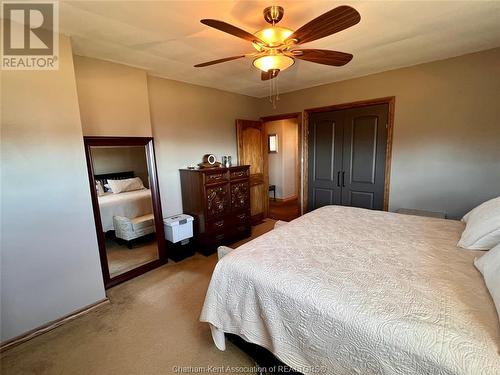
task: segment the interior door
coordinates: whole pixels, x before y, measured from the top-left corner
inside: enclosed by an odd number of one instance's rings
[[[268,171],[267,152],[263,124],[261,121],[241,120],[236,120],[237,139],[238,147],[238,161],[240,165],[250,165],[250,207],[252,224],[258,223],[267,217],[268,207]]]
[[[384,209],[385,167],[388,133],[388,104],[382,104],[317,113],[313,113],[310,117],[308,131],[308,211],[327,205],[342,205],[381,210]]]
[[[308,212],[326,205],[341,204],[341,181],[342,159],[342,136],[343,130],[342,126],[343,122],[341,111],[333,111],[329,112],[315,113],[310,116],[308,132]]]
[[[388,105],[382,104],[345,110],[344,117],[342,187],[342,205],[373,209],[382,210],[384,205],[385,171],[386,147],[387,143]]]

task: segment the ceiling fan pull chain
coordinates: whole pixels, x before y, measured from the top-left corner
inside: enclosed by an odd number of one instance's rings
[[[276,103],[279,99],[280,101],[279,95],[279,91],[278,76],[274,75],[274,78],[269,79],[269,93],[268,98],[273,107],[273,109],[276,109]],[[270,70],[269,72],[271,74],[273,74]]]
[[[272,103],[272,80],[269,80],[269,95],[268,97],[270,102]]]
[[[279,100],[278,94],[278,90],[277,77],[276,78],[271,80],[272,90],[272,103],[273,109],[276,109],[276,104],[277,100]]]
[[[273,109],[275,109],[275,103],[273,93],[273,87],[274,83],[273,80],[270,80],[269,84],[270,89],[269,94],[269,100],[272,105]]]
[[[278,84],[276,83],[277,79],[275,78],[273,83],[274,87],[273,106],[274,109],[276,109],[276,100],[278,100]]]
[[[278,75],[275,79],[276,81],[275,86],[276,84],[276,101],[279,101],[280,99],[279,87],[279,83],[278,81],[279,77]]]

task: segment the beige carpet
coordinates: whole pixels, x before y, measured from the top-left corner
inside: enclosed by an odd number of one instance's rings
[[[165,374],[182,373],[174,366],[254,366],[252,359],[228,342],[226,352],[218,351],[213,344],[208,326],[198,321],[199,316],[210,277],[217,260],[215,255],[207,257],[197,254],[181,262],[168,264],[109,290],[110,303],[49,332],[2,353],[0,358],[2,374],[96,374]],[[257,236],[273,228],[274,220],[267,220],[253,229],[252,237]],[[200,372],[196,370],[182,369],[184,374]]]

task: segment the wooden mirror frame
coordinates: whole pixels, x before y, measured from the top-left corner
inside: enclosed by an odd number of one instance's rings
[[[104,284],[106,289],[133,278],[162,265],[167,263],[168,259],[163,224],[163,219],[155,159],[153,138],[149,137],[114,137],[84,136],[84,143],[91,196],[98,242],[100,260]],[[105,243],[105,235],[102,229],[102,224],[97,194],[95,187],[94,172],[93,162],[91,152],[91,148],[97,146],[145,146],[146,158],[155,224],[156,237],[158,246],[158,259],[152,261],[125,272],[114,277],[110,277],[108,262]]]

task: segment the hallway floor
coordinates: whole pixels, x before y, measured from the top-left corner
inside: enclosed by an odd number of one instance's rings
[[[276,201],[270,197],[269,202],[269,217],[276,220],[290,221],[300,216],[300,205],[297,197],[296,199],[284,202],[280,201]]]

